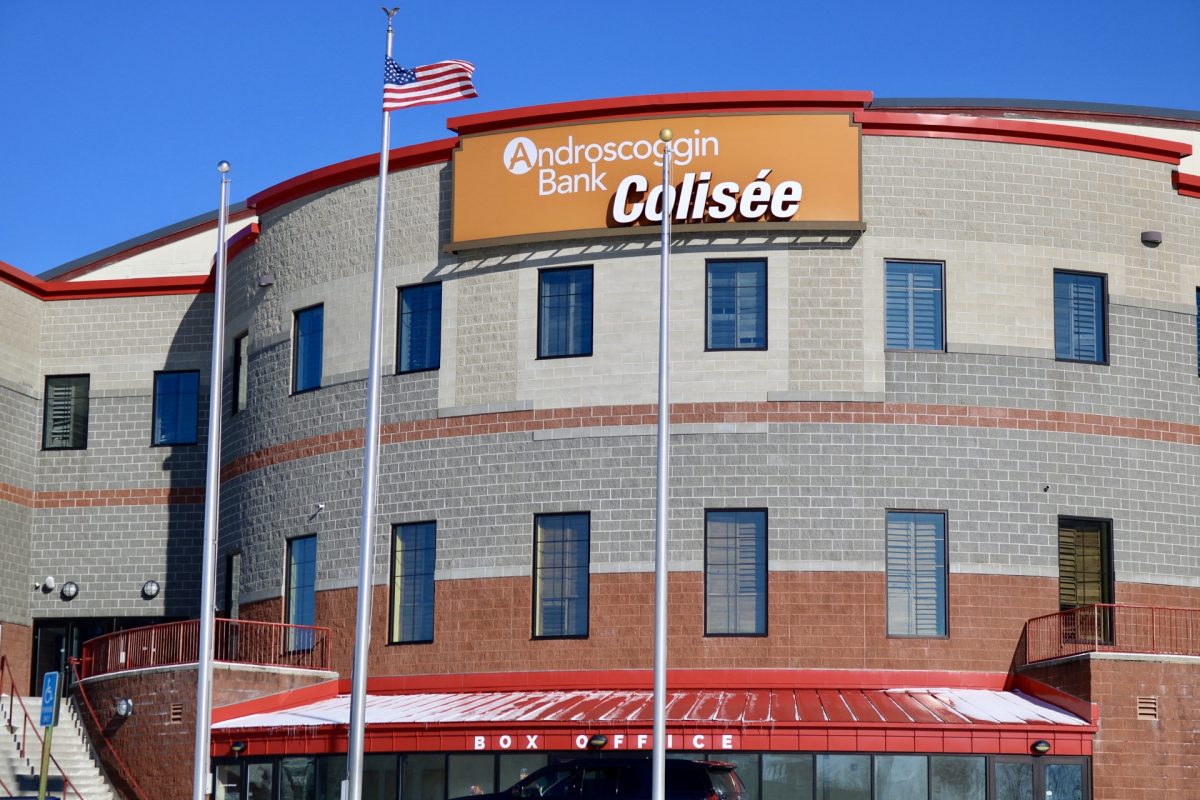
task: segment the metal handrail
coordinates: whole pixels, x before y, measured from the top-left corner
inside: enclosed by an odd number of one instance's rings
[[[1200,609],[1128,604],[1091,604],[1030,619],[1026,624],[1026,662],[1031,663],[1090,652],[1116,652],[1200,656]]]
[[[221,662],[309,669],[328,669],[331,637],[330,628],[242,620],[216,619],[213,646],[215,660]],[[195,663],[199,661],[200,620],[188,620],[124,630],[94,638],[84,643],[79,673],[83,678],[135,669]]]
[[[145,792],[137,781],[132,772],[121,757],[119,752],[105,734],[104,729],[88,698],[84,685],[80,679],[78,669],[79,659],[72,658],[69,662],[75,680],[74,684],[83,703],[101,740],[111,755],[120,777],[132,792],[133,796],[132,800],[146,800]]]
[[[15,677],[8,663],[7,656],[0,656],[0,693],[2,693],[4,678],[8,680],[10,698],[7,718],[10,729],[14,729],[13,720],[14,699],[19,706],[23,716],[21,729],[20,746],[20,754],[22,758],[28,758],[26,746],[28,742],[26,735],[26,730],[32,730],[35,738],[40,743],[44,743],[44,739],[33,719],[26,709],[23,698],[17,691]],[[63,782],[62,793],[65,798],[70,791],[78,800],[83,800],[83,796],[71,781],[52,753],[49,756],[49,761],[57,770]]]

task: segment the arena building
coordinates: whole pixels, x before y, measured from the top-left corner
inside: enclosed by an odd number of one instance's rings
[[[437,800],[508,787],[524,771],[579,754],[649,751],[661,146],[659,129],[675,130],[672,268],[669,749],[736,762],[751,799],[844,798],[853,800],[1186,797],[1197,779],[1200,659],[1200,369],[1197,336],[1200,270],[1200,112],[993,100],[876,100],[866,92],[753,92],[639,97],[544,106],[449,119],[450,138],[391,151],[387,219],[385,377],[366,742],[369,797]],[[129,799],[184,796],[190,783],[215,221],[209,214],[34,277],[0,264],[0,637],[5,692],[33,691],[43,673],[76,662],[75,702],[113,785]],[[377,156],[366,156],[307,173],[253,195],[234,214],[228,288],[217,655],[212,745],[216,797],[261,800],[334,798],[344,771],[354,617]],[[601,776],[576,794],[606,796]]]

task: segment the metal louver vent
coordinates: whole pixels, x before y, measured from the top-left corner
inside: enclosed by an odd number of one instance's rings
[[[1158,696],[1141,696],[1136,698],[1136,703],[1137,719],[1142,720],[1157,720],[1159,716],[1158,711]]]
[[[182,722],[183,710],[183,705],[178,703],[173,703],[170,707],[170,723],[175,724]]]

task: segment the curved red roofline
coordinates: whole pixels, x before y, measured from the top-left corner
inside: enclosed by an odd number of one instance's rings
[[[1180,195],[1191,197],[1200,198],[1200,175],[1182,173],[1176,170],[1172,174],[1172,182],[1173,186]]]
[[[854,113],[855,121],[861,124],[863,135],[943,138],[984,141],[1060,148],[1096,152],[1173,164],[1192,153],[1191,144],[1170,140],[1088,128],[1048,123],[942,114],[861,110]]]
[[[10,285],[40,300],[50,301],[191,294],[213,291],[213,275],[155,278],[120,279],[97,281],[83,281],[62,283],[42,280],[0,261],[0,282]]]
[[[246,202],[247,206],[260,214],[292,201],[323,190],[377,175],[379,167],[379,154],[369,154],[310,171],[272,186],[249,197]],[[449,161],[458,142],[458,136],[394,149],[389,152],[388,172],[392,172]]]
[[[870,91],[749,91],[745,92],[711,92],[637,96],[548,104],[455,117],[447,119],[447,127],[460,135],[474,134],[519,128],[569,122],[607,120],[652,115],[719,112],[784,111],[853,111],[863,109],[874,97]]]

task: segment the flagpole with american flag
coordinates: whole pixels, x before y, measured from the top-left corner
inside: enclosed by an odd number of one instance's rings
[[[453,60],[412,68],[402,68],[392,60],[393,19],[399,8],[383,8],[388,20],[386,43],[382,136],[380,156],[375,252],[364,447],[363,485],[361,511],[359,575],[348,742],[345,800],[361,800],[365,730],[365,711],[368,653],[370,641],[371,603],[374,580],[374,556],[375,516],[378,476],[382,347],[381,324],[382,320],[386,195],[390,142],[390,111],[413,106],[446,102],[477,96],[471,78],[475,66],[465,61]]]

